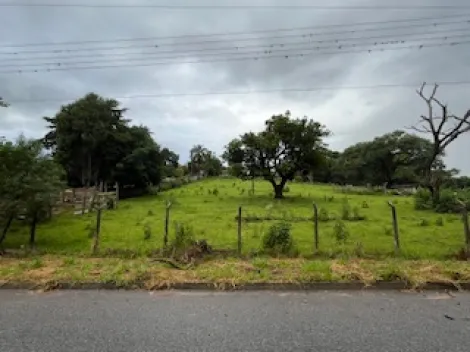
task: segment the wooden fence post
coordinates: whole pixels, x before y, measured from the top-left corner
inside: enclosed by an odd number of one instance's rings
[[[88,193],[88,187],[86,187],[82,193],[82,210],[81,214],[84,215],[85,213],[87,199]]]
[[[317,203],[313,203],[314,215],[314,247],[316,252],[318,252],[319,248],[319,243],[318,224],[318,208],[316,204]]]
[[[171,202],[168,201],[166,206],[165,219],[165,223],[164,242],[164,248],[167,248],[168,242],[169,223],[170,219],[170,214]]]
[[[393,226],[394,236],[395,252],[397,255],[400,251],[400,247],[399,234],[397,218],[396,208],[394,204],[390,201],[388,203],[392,211],[392,216]]]
[[[241,256],[242,248],[242,208],[243,207],[239,206],[238,211],[238,235],[237,248],[237,252],[239,256]]]
[[[96,254],[98,252],[100,235],[101,221],[102,206],[101,201],[97,209],[96,228],[95,233],[92,251],[93,254]]]
[[[116,197],[115,202],[115,207],[117,208],[119,201],[119,184],[117,181],[115,184],[115,192],[116,190],[115,197]]]
[[[470,228],[469,224],[467,207],[466,203],[459,200],[459,203],[462,207],[462,219],[464,227],[464,228],[465,250],[467,259],[470,259]]]

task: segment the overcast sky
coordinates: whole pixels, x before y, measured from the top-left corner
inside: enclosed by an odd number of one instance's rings
[[[427,108],[414,91],[422,82],[449,81],[470,81],[470,44],[403,50],[387,50],[399,46],[423,44],[444,43],[443,35],[458,43],[470,40],[469,16],[434,20],[438,23],[454,22],[435,26],[411,27],[410,23],[432,23],[420,22],[360,25],[356,23],[462,15],[463,10],[357,10],[222,9],[94,8],[74,8],[0,7],[0,95],[12,103],[9,109],[0,109],[0,135],[12,138],[23,132],[27,137],[40,137],[46,132],[42,117],[54,115],[61,105],[90,92],[116,98],[144,95],[323,87],[336,88],[309,92],[289,92],[217,95],[128,98],[119,99],[134,123],[148,125],[157,142],[179,153],[182,160],[187,160],[191,145],[202,144],[220,154],[229,139],[249,130],[259,130],[267,118],[290,109],[294,116],[308,116],[325,124],[334,134],[328,141],[331,148],[340,150],[356,142],[415,124]],[[120,4],[225,5],[275,5],[298,4],[339,6],[370,5],[382,6],[383,1],[336,0],[327,2],[274,0],[230,1],[179,1],[121,0]],[[442,85],[437,96],[448,103],[452,112],[461,116],[470,108],[470,85]],[[447,164],[470,175],[470,134],[461,137],[448,151]],[[240,32],[307,27],[318,27],[325,25],[336,26],[297,31],[198,38],[194,37],[139,41],[115,42],[119,39]],[[237,50],[263,51],[270,44],[286,44],[272,48],[288,58],[261,58],[269,54],[234,54],[236,46],[248,46],[252,49]],[[317,54],[292,57],[300,53],[313,53],[289,45],[307,39],[318,41],[324,39],[325,43],[310,44],[321,46]],[[400,3],[404,5],[468,5],[464,0],[415,0]],[[9,45],[55,42],[85,41],[102,40],[108,43],[45,46],[5,47]],[[363,51],[377,47],[363,45],[372,41],[388,41],[392,39],[414,39],[405,43],[383,45],[384,51]],[[72,64],[76,67],[122,65],[129,66],[101,69],[71,69],[43,72],[45,68],[67,68],[73,60],[88,63]],[[187,63],[201,60],[214,61],[209,49],[218,50],[218,58],[252,57],[251,60]],[[159,51],[180,51],[178,59],[150,58]],[[340,89],[340,87],[390,85],[414,84],[414,86],[364,89]],[[111,1],[62,0],[63,3],[111,4]],[[375,39],[340,42],[341,38],[379,37]],[[25,66],[48,62],[62,62],[61,66]],[[41,72],[8,73],[4,71],[37,69]],[[36,50],[44,52],[14,55],[5,53]],[[368,29],[364,32],[343,33],[356,28]],[[21,3],[48,3],[41,0],[29,0]],[[164,60],[172,65],[150,65]],[[385,31],[386,26],[407,28]],[[72,52],[63,52],[65,48],[80,49]],[[199,43],[207,40],[220,40],[215,43]],[[354,48],[347,43],[364,43]],[[135,46],[117,50],[115,46]],[[348,50],[361,51],[354,53],[343,53]],[[339,48],[333,48],[335,38]]]

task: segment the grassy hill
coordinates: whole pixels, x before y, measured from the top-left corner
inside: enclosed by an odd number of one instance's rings
[[[319,222],[320,252],[327,257],[340,253],[377,258],[387,257],[393,253],[393,235],[390,209],[386,201],[393,200],[397,208],[403,257],[411,259],[447,259],[456,254],[463,246],[463,228],[459,215],[439,215],[429,212],[415,211],[412,197],[377,194],[367,195],[346,194],[331,186],[296,183],[288,184],[289,189],[284,200],[273,200],[271,184],[262,180],[255,182],[255,195],[250,195],[251,183],[232,179],[208,179],[152,196],[121,201],[118,209],[103,211],[101,237],[101,248],[105,252],[109,249],[130,251],[138,255],[143,255],[162,247],[164,229],[165,205],[168,200],[172,202],[171,214],[170,239],[174,236],[175,222],[183,223],[193,229],[196,239],[206,239],[213,247],[223,249],[236,249],[237,237],[237,207],[242,206],[244,216],[256,221],[243,221],[242,233],[244,254],[254,253],[260,249],[261,239],[271,224],[282,219],[292,224],[292,233],[301,255],[306,256],[313,254],[313,216],[313,201],[317,204],[323,217],[327,215],[332,220]],[[94,226],[95,214],[80,216],[69,214],[63,214],[46,223],[40,225],[37,231],[37,245],[40,250],[53,254],[89,254],[91,242],[89,235]],[[349,234],[345,244],[338,243],[334,231],[336,219],[342,219],[346,201],[350,216],[359,215],[366,218],[360,221],[343,221]],[[28,244],[28,228],[17,223],[9,234],[5,244],[5,248],[19,248]],[[149,239],[144,239],[145,229],[150,229],[151,235]]]

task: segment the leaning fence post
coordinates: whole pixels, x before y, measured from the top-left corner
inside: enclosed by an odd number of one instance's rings
[[[462,202],[463,201],[458,200],[459,203],[462,207],[462,219],[464,226],[465,249],[467,259],[468,258],[470,258],[470,228],[469,224],[467,207],[466,203]]]
[[[317,251],[318,253],[319,247],[318,226],[318,208],[316,204],[317,203],[313,203],[314,215],[314,243],[315,251]]]
[[[164,242],[164,248],[167,248],[168,242],[169,223],[170,219],[170,213],[171,203],[172,202],[168,201],[166,206],[165,219],[165,223]]]
[[[390,201],[388,203],[392,211],[392,218],[393,224],[394,236],[395,250],[396,254],[398,254],[400,250],[399,234],[397,218],[396,209],[395,205]]]
[[[237,251],[238,255],[241,255],[242,249],[242,208],[243,207],[239,206],[238,211],[238,236]]]

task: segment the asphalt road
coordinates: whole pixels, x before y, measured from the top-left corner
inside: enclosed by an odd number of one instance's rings
[[[452,296],[444,293],[324,292],[302,293],[258,292],[224,293],[184,292],[65,291],[46,293],[3,290],[0,294],[0,352],[42,351],[46,352],[107,351],[157,352],[164,351],[345,351],[349,352],[422,351],[470,351],[470,294],[456,294]]]

